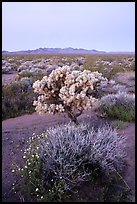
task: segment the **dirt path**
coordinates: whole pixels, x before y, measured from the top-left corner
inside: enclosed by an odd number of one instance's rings
[[[21,197],[18,191],[15,195],[12,190],[12,185],[15,181],[19,182],[18,177],[15,173],[12,173],[12,164],[22,164],[23,160],[22,155],[23,153],[19,150],[24,149],[27,139],[32,136],[32,132],[40,133],[47,128],[54,125],[69,122],[69,119],[63,114],[59,115],[55,115],[45,114],[44,116],[40,116],[38,113],[34,113],[31,115],[27,115],[21,116],[16,118],[8,119],[2,122],[2,198],[3,202],[22,202]],[[129,166],[127,170],[125,178],[128,184],[133,191],[132,202],[134,201],[135,183],[135,129],[134,131],[135,123],[129,123],[127,127],[119,132],[127,136],[127,151],[128,155],[127,160]],[[99,119],[93,111],[87,110],[79,117],[79,121],[89,119],[94,123],[99,125],[99,124],[103,123],[103,119]]]

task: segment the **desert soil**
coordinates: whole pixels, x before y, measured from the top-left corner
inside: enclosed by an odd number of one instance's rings
[[[12,184],[17,182],[19,182],[19,178],[17,174],[12,172],[12,164],[19,166],[23,164],[23,151],[20,150],[25,148],[27,139],[32,136],[33,132],[38,134],[49,127],[59,124],[62,124],[70,121],[64,114],[58,115],[54,115],[46,114],[42,116],[37,113],[34,113],[30,115],[25,115],[5,120],[2,123],[2,198],[3,202],[23,202],[25,198],[24,199],[20,192],[15,193],[12,189]],[[132,195],[130,199],[133,203],[135,199],[135,123],[126,123],[126,128],[118,130],[120,134],[125,135],[127,139],[126,146],[127,155],[128,155],[126,159],[128,164],[128,167],[124,178],[128,184],[132,191]],[[99,126],[107,122],[103,118],[99,118],[93,110],[87,110],[79,117],[79,121],[83,121],[90,120],[93,124],[93,126]]]

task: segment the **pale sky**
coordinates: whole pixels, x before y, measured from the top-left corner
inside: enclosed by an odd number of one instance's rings
[[[13,51],[25,50],[32,49],[36,49],[41,47],[50,48],[64,48],[68,47],[89,49],[93,49],[105,51],[135,51],[135,2],[2,2],[2,50]]]

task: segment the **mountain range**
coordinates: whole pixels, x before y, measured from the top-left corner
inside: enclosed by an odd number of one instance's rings
[[[32,50],[15,51],[12,52],[8,51],[2,51],[2,54],[136,54],[133,52],[112,52],[100,51],[96,50],[92,49],[94,50],[89,50],[81,48],[75,48],[70,47],[66,48],[40,48]]]

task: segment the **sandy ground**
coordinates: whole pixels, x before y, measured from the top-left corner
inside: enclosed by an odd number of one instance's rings
[[[22,202],[21,196],[19,192],[14,194],[12,190],[12,183],[19,182],[18,176],[14,173],[12,173],[12,164],[19,165],[23,164],[22,152],[20,150],[25,148],[26,142],[29,137],[31,137],[33,132],[40,133],[47,128],[54,125],[69,122],[69,120],[64,114],[58,115],[54,115],[46,114],[41,117],[38,113],[34,113],[30,115],[25,115],[15,118],[8,119],[2,122],[2,196],[3,202]],[[124,134],[127,138],[127,143],[126,150],[128,154],[127,160],[128,164],[128,167],[125,175],[125,179],[129,186],[132,190],[133,194],[131,198],[132,202],[134,202],[135,196],[134,197],[135,187],[135,123],[128,123],[127,127],[118,131],[120,134]],[[95,123],[99,125],[104,122],[102,118],[100,120],[93,111],[89,110],[83,113],[79,118],[79,121],[85,121],[87,117],[89,121],[92,120],[93,124]]]

